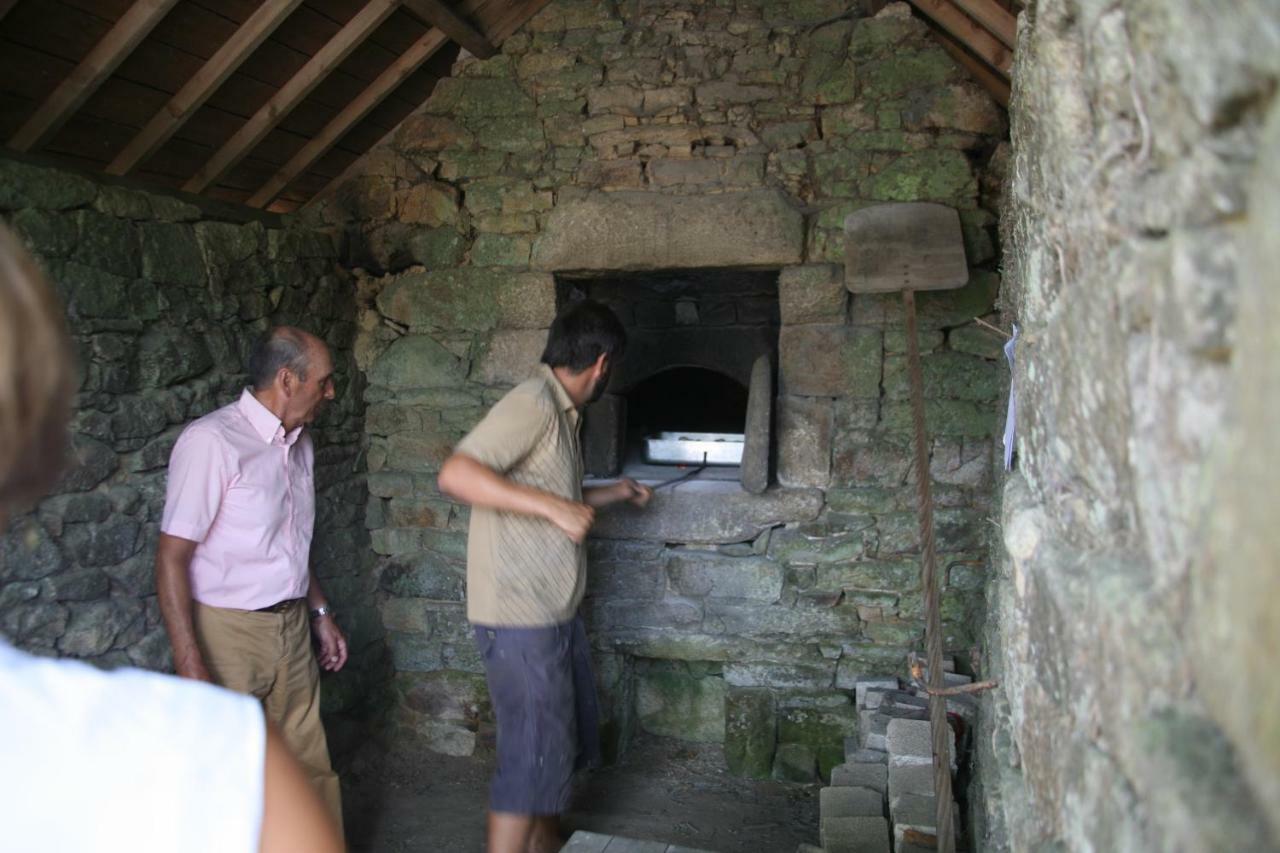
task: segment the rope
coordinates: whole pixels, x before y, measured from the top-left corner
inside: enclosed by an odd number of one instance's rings
[[[929,671],[928,684],[936,805],[937,850],[941,853],[954,853],[954,839],[949,749],[951,734],[946,715],[945,685],[942,661],[942,641],[928,453],[923,395],[923,383],[918,346],[914,291],[903,290],[911,392],[912,417],[914,430],[918,512],[921,532],[922,582],[926,615],[926,648]]]

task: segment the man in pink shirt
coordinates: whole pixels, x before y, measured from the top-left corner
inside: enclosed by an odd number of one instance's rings
[[[340,793],[320,719],[319,665],[330,671],[340,670],[347,660],[347,643],[308,564],[315,507],[313,443],[304,428],[334,394],[332,361],[323,341],[291,326],[270,329],[255,346],[248,365],[252,384],[237,401],[196,420],[183,431],[172,452],[156,565],[158,598],[172,645],[177,674],[257,696],[341,825]],[[315,636],[319,651],[312,653],[311,636]]]

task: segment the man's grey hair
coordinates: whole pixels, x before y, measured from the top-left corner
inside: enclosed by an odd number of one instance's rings
[[[250,355],[248,366],[250,382],[255,390],[264,390],[271,386],[280,368],[287,368],[305,382],[307,375],[310,351],[308,337],[300,330],[286,326],[270,328],[256,341]]]

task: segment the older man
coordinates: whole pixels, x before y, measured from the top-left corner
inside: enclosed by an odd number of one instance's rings
[[[332,360],[323,341],[291,326],[269,330],[254,347],[249,366],[251,384],[236,401],[195,421],[183,431],[172,452],[156,565],[158,597],[172,646],[176,671],[183,677],[212,682],[258,698],[340,823],[341,817],[339,782],[331,766],[320,717],[319,664],[331,672],[341,669],[347,658],[346,640],[309,565],[315,506],[312,441],[304,429],[334,393]],[[318,641],[318,653],[312,654],[311,636]]]

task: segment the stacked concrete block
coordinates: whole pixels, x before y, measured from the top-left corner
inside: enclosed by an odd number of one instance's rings
[[[891,853],[889,822],[883,817],[860,816],[824,819],[821,823],[821,840],[823,849],[828,853]]]

